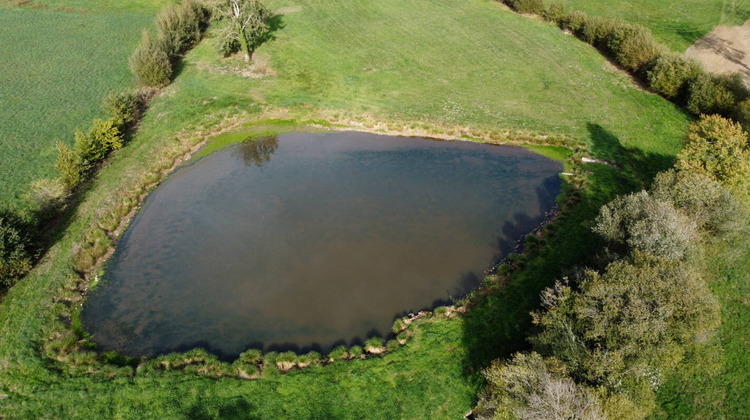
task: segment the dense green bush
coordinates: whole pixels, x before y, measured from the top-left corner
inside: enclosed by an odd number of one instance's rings
[[[544,10],[544,4],[542,0],[505,0],[505,3],[514,10],[520,13],[534,13],[541,14]]]
[[[537,353],[526,354],[516,353],[511,361],[505,362],[496,361],[483,372],[487,385],[474,412],[477,419],[605,419],[595,392],[588,387],[575,383],[569,376],[564,365],[554,358],[545,360]]]
[[[748,135],[742,129],[740,125],[718,115],[702,116],[700,120],[691,124],[684,140],[684,146],[678,157],[676,168],[686,171],[704,174],[719,182],[747,203],[750,202],[750,146],[748,142]]]
[[[662,49],[653,38],[649,29],[639,25],[618,23],[607,38],[607,48],[616,60],[616,62],[628,70],[634,72],[640,71],[645,65],[655,59]]]
[[[543,17],[548,21],[560,24],[564,20],[565,16],[565,11],[564,2],[557,0],[552,2],[548,8],[543,12]]]
[[[588,19],[586,12],[574,10],[567,14],[562,18],[561,25],[564,29],[568,29],[575,34],[579,36],[582,36],[583,27]]]
[[[657,175],[651,189],[651,195],[658,200],[670,202],[694,221],[699,229],[706,233],[709,238],[723,238],[736,235],[744,231],[747,221],[747,211],[740,201],[719,183],[704,174],[691,172],[670,170]]]
[[[109,94],[104,100],[102,104],[102,110],[108,115],[115,126],[121,131],[125,130],[139,119],[143,110],[145,104],[145,100],[142,94],[132,91],[125,91],[127,92],[113,93]]]
[[[651,89],[671,100],[683,101],[687,94],[689,82],[703,73],[703,69],[699,63],[693,59],[689,58],[677,53],[669,52],[660,55],[647,73],[647,79]]]
[[[607,41],[609,37],[622,23],[612,19],[596,16],[588,17],[583,23],[577,34],[586,42],[593,45],[601,50],[608,51]]]
[[[85,133],[80,131],[76,131],[75,136],[75,151],[84,163],[84,168],[87,169],[101,161],[112,151],[121,148],[123,140],[122,135],[112,119],[107,120],[95,119],[89,131]]]
[[[720,321],[719,306],[703,279],[687,264],[636,252],[629,259],[611,263],[603,274],[589,270],[576,279],[577,289],[561,283],[542,293],[544,311],[534,314],[534,322],[542,328],[541,332],[530,339],[541,354],[553,355],[562,361],[577,380],[597,386],[603,386],[611,392],[627,394],[642,407],[647,407],[653,399],[653,392],[678,364],[699,336],[716,328]]]
[[[748,98],[749,94],[739,74],[736,73],[729,75],[702,74],[690,81],[688,92],[687,107],[689,111],[697,115],[706,114],[719,114],[726,117],[730,117],[734,115],[737,104]]]
[[[32,267],[33,230],[30,224],[20,216],[10,211],[4,210],[0,210],[0,290],[11,286]]]
[[[750,99],[746,99],[736,104],[734,111],[733,119],[741,125],[746,132],[750,131]]]
[[[602,236],[617,251],[627,253],[636,249],[650,253],[654,255],[671,259],[682,259],[694,245],[694,241],[697,237],[695,223],[685,215],[674,208],[671,203],[659,200],[644,191],[630,195],[618,197],[610,203],[602,207],[595,221],[594,231]]]
[[[131,70],[138,82],[142,85],[156,87],[163,87],[170,83],[173,71],[169,53],[169,47],[163,39],[154,38],[147,30],[143,32],[141,41],[130,58],[129,62]]]
[[[170,4],[163,9],[156,18],[156,24],[158,36],[164,41],[167,48],[167,52],[173,61],[193,46],[196,42],[200,40],[202,32],[205,28],[210,16],[207,8],[202,5],[202,3],[192,0],[186,0],[179,4]]]
[[[62,181],[68,190],[73,190],[84,180],[85,172],[84,163],[79,155],[74,151],[62,143],[57,143],[58,155],[55,164],[56,169],[60,175]]]

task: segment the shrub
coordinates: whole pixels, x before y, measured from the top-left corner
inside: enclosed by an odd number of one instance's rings
[[[166,86],[170,82],[172,75],[172,65],[170,61],[169,50],[168,46],[164,40],[154,39],[147,30],[143,32],[141,41],[134,52],[131,56],[129,62],[131,70],[139,83],[146,86],[159,87]]]
[[[586,13],[581,11],[574,10],[567,14],[565,16],[562,20],[562,27],[568,29],[577,35],[582,37],[583,28],[588,18]]]
[[[32,268],[32,262],[33,234],[31,225],[20,216],[12,212],[5,210],[0,210],[0,288],[6,288],[11,286],[22,276]]]
[[[746,224],[747,212],[741,202],[719,183],[704,174],[670,170],[657,175],[651,189],[651,194],[658,200],[671,202],[674,206],[682,211],[696,223],[697,227],[705,232],[710,236],[722,238],[734,235],[744,230]]]
[[[647,401],[653,398],[653,392],[677,365],[698,336],[716,328],[720,321],[719,306],[703,279],[687,264],[636,252],[628,260],[612,262],[603,274],[588,270],[577,279],[577,291],[567,285],[559,283],[552,289],[546,289],[542,294],[544,312],[534,314],[533,319],[543,330],[530,339],[538,352],[555,356],[564,363],[574,377],[597,386],[603,386],[611,392],[624,393],[638,400]]]
[[[689,82],[703,73],[703,69],[697,61],[677,53],[669,52],[660,55],[655,61],[654,65],[647,73],[647,78],[651,89],[671,100],[684,100],[687,95]]]
[[[702,116],[700,120],[691,124],[684,140],[684,147],[678,156],[678,160],[675,166],[680,170],[704,174],[717,181],[747,202],[750,185],[750,148],[748,144],[748,136],[742,129],[740,125],[718,115]]]
[[[623,22],[616,20],[597,16],[593,16],[584,21],[580,31],[580,35],[584,41],[604,51],[609,51],[608,48],[607,41],[610,35],[620,26],[625,25]]]
[[[570,378],[562,364],[554,358],[545,360],[537,353],[515,353],[511,361],[505,362],[496,361],[482,373],[488,383],[480,398],[475,413],[477,419],[509,418],[524,419],[606,419],[595,393],[588,387],[577,384]]]
[[[629,71],[638,71],[642,69],[645,64],[651,62],[659,53],[662,48],[656,43],[648,29],[639,25],[625,24],[618,22],[607,37],[607,48],[619,64]]]
[[[658,200],[644,191],[630,195],[619,197],[601,208],[593,229],[617,249],[627,252],[637,249],[659,256],[671,259],[679,259],[684,257],[692,247],[696,234],[696,227],[694,222],[673,207],[670,203]]]
[[[187,0],[179,4],[170,4],[158,14],[156,24],[158,36],[163,40],[167,48],[167,52],[170,58],[174,59],[185,52],[190,48],[200,39],[202,30],[204,29],[208,19],[208,10],[199,3],[192,0]]]
[[[55,166],[60,175],[63,184],[71,191],[83,181],[85,169],[84,164],[79,155],[62,143],[57,143],[58,152],[58,156],[55,163]]]
[[[750,129],[750,98],[740,102],[735,107],[733,118],[736,121],[741,125],[746,132]]]
[[[105,120],[95,119],[90,129],[86,134],[80,131],[76,131],[75,136],[75,153],[79,156],[83,163],[84,170],[87,170],[95,164],[101,161],[112,151],[122,147],[123,137],[112,119]]]
[[[27,198],[30,203],[41,218],[46,218],[51,216],[64,206],[64,204],[69,195],[69,191],[61,179],[40,179],[31,183],[30,187],[31,189]]]
[[[558,0],[551,3],[548,9],[545,10],[543,14],[545,19],[551,22],[554,22],[561,25],[564,20],[565,16],[564,4]]]
[[[514,10],[520,13],[532,13],[541,14],[544,10],[544,4],[542,0],[506,0],[505,3]]]
[[[141,109],[143,106],[143,98],[136,92],[129,91],[118,93],[110,93],[104,100],[102,104],[102,110],[107,114],[114,125],[121,131],[135,122],[140,118]]]
[[[731,75],[715,75],[706,73],[698,76],[689,83],[688,94],[687,107],[689,111],[697,115],[704,114],[719,114],[726,117],[733,115],[737,103],[745,100],[748,96],[748,92],[742,81],[740,76],[736,73]]]

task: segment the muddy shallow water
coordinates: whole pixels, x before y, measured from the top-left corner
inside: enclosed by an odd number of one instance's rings
[[[234,144],[177,170],[151,194],[122,237],[101,284],[86,300],[81,318],[101,350],[114,350],[131,355],[152,355],[199,346],[227,358],[251,347],[270,349],[325,350],[338,343],[356,343],[374,334],[387,335],[395,316],[444,303],[477,285],[487,269],[511,249],[516,241],[539,224],[559,193],[561,164],[520,148],[346,132],[321,134],[291,133]]]

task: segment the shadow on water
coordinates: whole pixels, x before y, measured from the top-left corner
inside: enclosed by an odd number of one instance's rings
[[[544,288],[553,285],[555,280],[563,277],[576,267],[596,264],[595,255],[602,246],[601,239],[592,233],[588,227],[600,208],[616,196],[632,192],[648,184],[656,173],[671,166],[672,157],[647,153],[622,146],[616,136],[598,124],[590,123],[588,127],[591,135],[593,155],[615,163],[618,168],[592,163],[584,167],[588,172],[585,188],[572,193],[571,186],[563,186],[563,192],[566,196],[563,207],[550,228],[545,230],[543,245],[531,255],[524,256],[520,263],[516,262],[514,271],[497,286],[497,290],[477,295],[470,303],[470,309],[464,318],[463,342],[468,352],[465,368],[466,374],[474,380],[478,380],[477,374],[494,360],[511,356],[514,352],[528,350],[527,338],[533,331],[530,313],[540,308],[540,294]],[[526,223],[526,218],[519,214],[513,223],[508,223],[504,228],[504,232],[517,235],[530,232],[522,228]],[[504,251],[511,249],[507,243],[500,241],[497,248]],[[545,189],[540,187],[539,194],[545,194]]]

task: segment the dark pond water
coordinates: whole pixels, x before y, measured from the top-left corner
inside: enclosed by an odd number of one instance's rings
[[[231,357],[252,346],[268,349],[326,350],[335,344],[359,342],[376,333],[386,335],[396,315],[431,307],[474,288],[488,269],[513,247],[515,242],[539,224],[559,193],[561,164],[519,148],[347,132],[322,134],[292,133],[232,145],[179,169],[148,197],[144,206],[125,233],[109,263],[103,284],[87,298],[82,315],[85,327],[102,350],[113,350],[132,355],[151,355],[201,346],[223,357]]]

